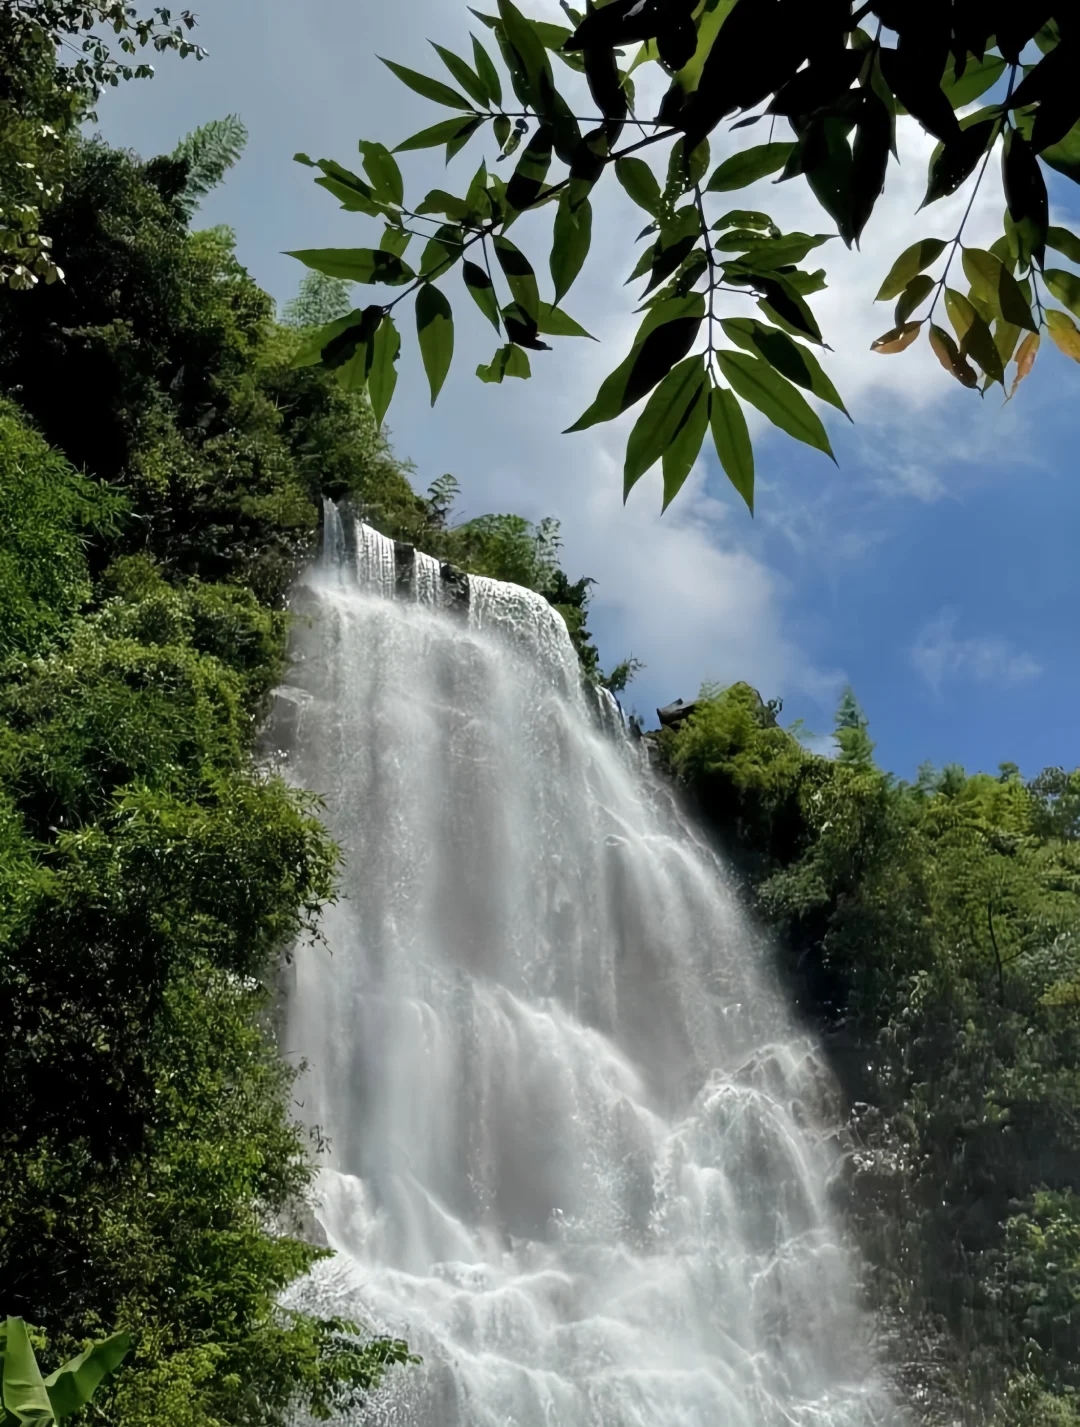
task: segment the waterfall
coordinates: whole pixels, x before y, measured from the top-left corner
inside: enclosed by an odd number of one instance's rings
[[[407,1338],[424,1365],[397,1369],[356,1420],[416,1427],[861,1427],[900,1421],[877,1380],[846,1254],[827,1205],[838,1156],[832,1087],[814,1046],[795,1031],[769,975],[767,946],[747,921],[725,869],[681,816],[666,786],[649,773],[611,698],[589,699],[563,621],[540,596],[514,586],[462,576],[328,508],[322,557],[299,589],[283,745],[291,778],[325,797],[327,820],[344,853],[342,896],[323,916],[324,943],[298,947],[291,967],[285,1048],[308,1062],[295,1097],[330,1142],[319,1177],[318,1221],[337,1256],[317,1266],[297,1300]]]

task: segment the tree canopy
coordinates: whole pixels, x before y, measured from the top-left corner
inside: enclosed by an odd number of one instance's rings
[[[843,402],[815,354],[827,345],[808,299],[826,283],[812,256],[833,236],[856,246],[887,184],[899,117],[910,115],[935,139],[923,207],[969,186],[971,198],[957,232],[929,234],[900,255],[882,281],[877,300],[894,304],[893,324],[872,346],[879,355],[895,355],[924,335],[947,372],[965,387],[1015,389],[1032,370],[1043,332],[1068,356],[1080,362],[1080,275],[1057,262],[1080,263],[1080,237],[1049,222],[1047,170],[1080,180],[1080,22],[1069,5],[986,0],[927,5],[919,0],[614,0],[579,11],[563,0],[566,26],[528,18],[511,0],[499,0],[494,14],[471,11],[489,34],[472,37],[469,58],[434,45],[451,83],[385,60],[404,85],[443,108],[446,116],[395,146],[360,139],[363,177],[333,160],[296,155],[345,209],[382,223],[382,235],[368,247],[300,250],[292,255],[322,274],[401,290],[336,318],[311,337],[299,360],[334,367],[349,389],[366,389],[380,419],[392,399],[401,340],[396,319],[406,297],[414,300],[417,339],[434,403],[453,359],[455,322],[444,279],[452,270],[504,342],[476,375],[489,384],[530,375],[530,353],[548,349],[546,338],[588,336],[562,306],[590,249],[593,189],[613,176],[644,214],[630,280],[641,280],[640,325],[629,351],[569,431],[609,421],[644,402],[625,449],[624,493],[661,461],[665,508],[683,485],[708,433],[730,481],[753,510],[755,461],[743,409],[749,405],[791,436],[831,456],[828,433],[804,392],[843,412]],[[408,197],[395,154],[444,146],[448,161],[478,135],[488,138],[496,160],[515,159],[506,179],[481,162],[464,188]],[[767,213],[732,206],[732,195],[769,175],[806,182],[836,233],[783,233]],[[974,197],[995,155],[999,156],[1006,203],[1001,236],[986,250],[969,245],[964,234]],[[542,296],[536,263],[507,234],[521,213],[551,207],[550,296]],[[642,66],[658,67],[668,87],[654,114],[636,107],[635,81]],[[764,139],[727,153],[729,133],[753,130]],[[725,124],[723,161],[709,153]]]

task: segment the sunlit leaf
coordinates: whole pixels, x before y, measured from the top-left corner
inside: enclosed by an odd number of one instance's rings
[[[86,1405],[105,1378],[117,1370],[131,1351],[132,1340],[128,1332],[119,1332],[94,1344],[45,1378],[44,1383],[53,1415],[58,1419],[69,1417]]]
[[[1080,363],[1080,332],[1070,317],[1065,313],[1055,310],[1048,310],[1045,315],[1047,327],[1051,337],[1057,347],[1067,356]]]
[[[993,315],[1010,324],[1032,331],[1038,330],[1029,305],[1025,300],[1016,280],[1001,261],[992,252],[966,247],[963,251],[963,268],[972,287],[989,306]]]
[[[5,1350],[0,1365],[2,1369],[2,1402],[5,1409],[5,1422],[10,1417],[21,1427],[50,1427],[56,1420],[47,1390],[36,1359],[26,1326],[22,1318],[9,1316],[6,1321]]]
[[[962,355],[972,357],[987,376],[1003,384],[1004,378],[1003,366],[989,327],[966,296],[951,288],[946,288],[944,293],[946,309],[959,343],[959,350]]]
[[[920,273],[911,280],[900,294],[894,311],[895,325],[902,326],[915,310],[935,288],[936,282],[928,274]]]
[[[361,249],[330,249],[294,250],[287,253],[311,268],[330,276],[363,284],[380,283],[400,286],[416,277],[411,268],[396,254],[380,250],[359,248]]]
[[[457,138],[464,132],[471,133],[477,121],[472,118],[455,117],[440,122],[421,131],[396,146],[393,152],[403,152],[441,146],[450,142]]]
[[[723,375],[736,394],[756,407],[773,424],[799,440],[825,453],[835,460],[828,438],[821,420],[795,388],[762,359],[749,353],[720,351],[716,359]]]
[[[485,107],[490,103],[491,97],[488,86],[467,63],[451,51],[432,41],[430,41],[451,74],[458,83],[475,102]]]
[[[730,191],[744,187],[783,168],[797,146],[794,142],[775,142],[756,146],[740,151],[722,162],[714,171],[708,182],[707,191],[714,192]]]
[[[666,510],[681,489],[698,457],[709,423],[709,391],[703,370],[702,379],[671,440],[665,448],[662,456],[663,490],[662,510]]]
[[[1040,343],[1040,337],[1038,333],[1029,333],[1021,343],[1016,353],[1016,372],[1008,396],[1007,400],[1013,397],[1020,384],[1030,373],[1033,368],[1037,355]]]
[[[615,167],[616,178],[630,198],[648,213],[655,216],[660,211],[661,193],[659,182],[652,170],[643,160],[631,156],[617,160]]]
[[[932,265],[944,251],[946,241],[936,238],[927,238],[914,243],[897,258],[878,291],[875,301],[885,301],[898,297],[916,275]]]
[[[399,167],[388,149],[382,144],[360,139],[358,147],[362,156],[364,169],[370,179],[377,198],[395,205],[402,205],[404,196],[403,180]]]
[[[537,326],[540,332],[549,335],[586,338],[595,340],[581,325],[555,305],[541,301]]]
[[[1047,232],[1047,246],[1062,254],[1071,261],[1080,264],[1080,239],[1068,230],[1059,226],[1051,225]]]
[[[744,415],[736,397],[727,388],[713,387],[709,397],[709,419],[714,443],[720,462],[732,485],[743,499],[752,515],[754,508],[754,485],[755,473],[753,452]]]
[[[372,340],[372,350],[367,389],[377,425],[381,427],[386,412],[389,407],[397,382],[397,360],[400,350],[400,337],[391,315],[386,313]]]
[[[454,344],[454,333],[451,307],[445,295],[433,285],[425,284],[418,291],[416,301],[416,323],[421,354],[431,393],[431,404],[434,404],[451,364]]]
[[[909,321],[890,330],[874,341],[871,345],[871,351],[880,354],[894,354],[903,351],[915,341],[921,329],[921,322],[913,322]]]
[[[481,43],[475,36],[471,36],[476,72],[486,91],[488,102],[498,105],[502,104],[502,90],[500,78],[495,65]]]
[[[497,351],[490,364],[477,366],[476,376],[485,383],[500,384],[506,376],[524,379],[530,378],[531,369],[527,353],[518,346],[507,344]]]
[[[960,353],[952,337],[946,331],[935,324],[931,324],[930,341],[931,348],[944,368],[966,387],[975,388],[978,384],[978,378],[975,371]]]
[[[1042,275],[1052,295],[1075,314],[1080,316],[1080,277],[1066,270],[1054,268],[1046,268]]]
[[[492,241],[498,260],[514,298],[535,321],[539,312],[539,293],[534,270],[525,255],[504,235],[498,233]]]

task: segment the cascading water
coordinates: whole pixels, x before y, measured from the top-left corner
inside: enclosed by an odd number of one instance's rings
[[[328,821],[346,856],[342,898],[323,919],[326,944],[298,948],[288,1000],[288,1050],[310,1062],[296,1097],[332,1143],[320,1175],[318,1219],[336,1253],[302,1287],[307,1302],[407,1338],[425,1365],[397,1370],[366,1407],[364,1420],[420,1427],[861,1427],[900,1420],[876,1381],[825,1193],[837,1156],[829,1131],[829,1084],[811,1046],[793,1033],[726,875],[637,757],[609,703],[590,705],[562,619],[536,594],[486,579],[460,577],[327,508],[323,556],[299,592],[293,688],[281,691],[289,776],[326,797]]]

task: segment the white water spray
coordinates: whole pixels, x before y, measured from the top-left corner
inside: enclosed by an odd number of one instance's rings
[[[299,592],[293,688],[281,692],[290,776],[326,797],[328,822],[346,857],[342,900],[323,917],[327,945],[299,948],[289,995],[287,1048],[311,1064],[297,1097],[332,1142],[320,1180],[319,1220],[336,1255],[303,1286],[307,1302],[407,1338],[425,1366],[395,1370],[361,1420],[416,1427],[862,1427],[899,1421],[874,1376],[845,1258],[826,1204],[828,1179],[835,1169],[829,1084],[812,1045],[794,1035],[768,975],[765,955],[724,873],[623,738],[613,700],[590,702],[563,621],[537,594],[443,569],[327,507],[323,558]]]

